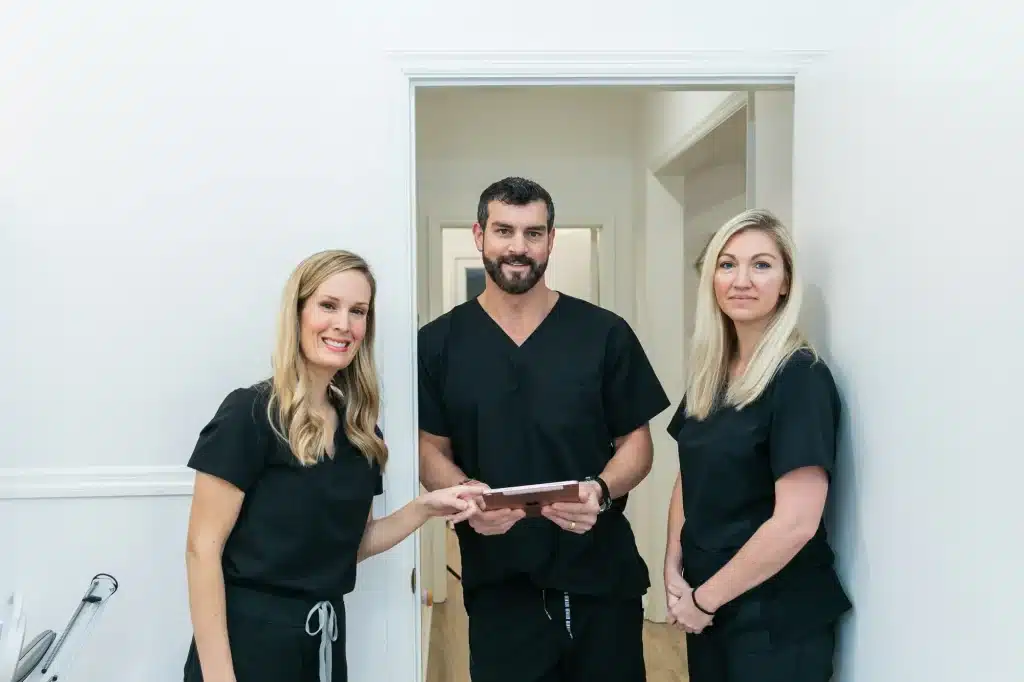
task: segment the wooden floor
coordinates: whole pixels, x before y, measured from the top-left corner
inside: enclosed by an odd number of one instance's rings
[[[449,573],[448,578],[448,598],[444,603],[433,606],[426,682],[470,682],[468,670],[468,625],[462,599],[461,584]],[[683,682],[687,680],[683,634],[668,625],[646,622],[644,630],[644,645],[647,670],[647,681],[652,682]],[[457,540],[453,532],[449,531],[447,558],[455,571],[459,571]]]

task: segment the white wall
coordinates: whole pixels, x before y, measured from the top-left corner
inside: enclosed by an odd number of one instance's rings
[[[670,163],[684,150],[680,146],[681,142],[688,141],[693,133],[718,107],[722,106],[733,92],[722,91],[676,92],[666,91],[646,93],[643,97],[642,122],[644,135],[641,150],[647,166],[657,171]]]
[[[0,588],[5,598],[16,582],[25,589],[27,617],[26,642],[44,629],[62,633],[95,573],[109,573],[119,581],[119,589],[104,606],[77,655],[70,658],[70,682],[155,679],[180,680],[189,639],[182,625],[188,621],[188,608],[182,578],[184,536],[187,524],[189,496],[175,495],[73,499],[0,499],[0,540],[4,548],[0,560]]]
[[[714,4],[647,0],[630,4],[630,14],[585,11],[589,4],[526,1],[516,11],[536,21],[507,22],[481,3],[453,0],[427,4],[395,0],[356,4],[313,2],[283,12],[280,5],[226,0],[164,4],[102,0],[86,4],[7,3],[0,8],[0,239],[5,281],[20,287],[3,302],[6,333],[0,340],[5,392],[0,418],[6,467],[151,466],[184,464],[198,431],[225,392],[266,372],[274,310],[282,282],[298,259],[319,248],[345,246],[369,257],[380,278],[379,360],[386,404],[385,427],[394,457],[387,476],[386,508],[393,509],[414,495],[413,255],[415,247],[407,224],[406,127],[407,84],[386,49],[486,50],[571,49],[830,48],[867,23],[884,22],[892,4],[878,0],[834,6],[808,0]],[[22,559],[0,564],[0,586],[18,584],[27,592],[31,628],[66,610],[67,595],[123,555],[120,604],[101,625],[85,682],[147,678],[157,682],[178,679],[188,637],[182,564],[184,505],[156,498],[76,499],[72,501],[5,502],[4,519],[16,514],[20,525],[0,523],[0,545]],[[364,569],[349,613],[365,643],[412,641],[415,623],[388,617],[390,600],[406,598],[414,557],[411,543]],[[368,645],[351,648],[354,681],[365,680],[383,664],[403,672],[402,657]],[[110,525],[117,508],[113,547],[85,561],[74,544]],[[159,633],[135,649],[115,645],[108,632],[135,632],[140,621],[160,624]]]
[[[821,66],[820,73],[797,81],[794,178],[796,239],[810,283],[810,325],[839,382],[845,405],[844,431],[835,494],[835,538],[842,576],[856,603],[842,636],[842,682],[869,680],[979,680],[1009,682],[1024,679],[1024,650],[1020,646],[1020,617],[1024,596],[1020,481],[1024,478],[1020,428],[1020,387],[1024,381],[1021,256],[1024,239],[1013,198],[1019,196],[1024,139],[1019,126],[1024,112],[1019,70],[1024,58],[1018,30],[1024,19],[1020,6],[984,2],[928,8],[878,25],[878,35]]]

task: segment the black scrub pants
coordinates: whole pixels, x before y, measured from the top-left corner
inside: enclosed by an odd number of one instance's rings
[[[236,682],[317,682],[320,678],[321,633],[316,631],[321,622],[316,613],[309,618],[309,630],[317,634],[307,634],[307,618],[317,602],[269,594],[261,591],[230,586],[226,590],[227,628]],[[337,639],[331,642],[331,682],[347,682],[344,602],[338,599],[333,605],[337,623]],[[194,638],[184,666],[184,682],[204,682]]]
[[[833,674],[833,657],[835,645],[834,626],[829,626],[805,635],[788,637],[780,642],[766,629],[747,630],[741,633],[732,633],[727,630],[717,630],[713,625],[700,634],[686,636],[689,682],[830,682]]]
[[[570,594],[551,589],[544,590],[524,582],[517,581],[473,589],[464,594],[469,626],[470,674],[472,682],[592,682],[602,680],[618,682],[645,682],[646,676],[643,652],[643,614],[641,598],[598,597]]]

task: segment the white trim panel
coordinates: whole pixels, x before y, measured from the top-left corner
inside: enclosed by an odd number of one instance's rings
[[[191,496],[193,490],[194,472],[185,466],[93,466],[89,467],[36,468],[0,468],[0,499],[92,498],[135,497]]]

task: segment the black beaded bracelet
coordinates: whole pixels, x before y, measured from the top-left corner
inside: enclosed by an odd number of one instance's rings
[[[696,601],[696,588],[691,589],[691,590],[691,600],[696,608],[700,611],[706,615],[713,616],[714,613],[705,609]]]

